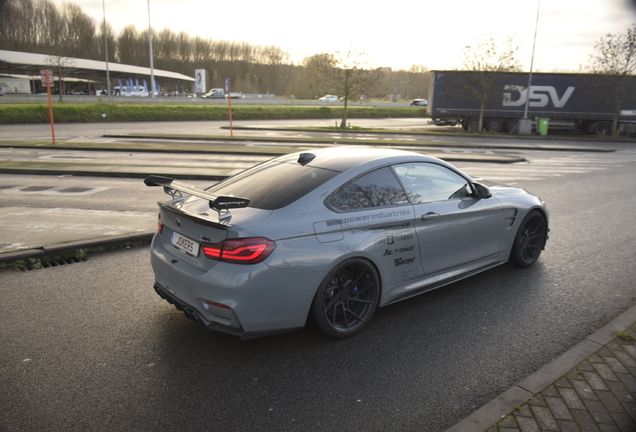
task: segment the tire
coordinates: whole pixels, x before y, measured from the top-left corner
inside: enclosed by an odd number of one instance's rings
[[[594,124],[592,128],[592,133],[596,135],[609,135],[613,132],[612,131],[613,128],[611,123],[606,121],[602,121]]]
[[[534,264],[537,260],[542,250],[544,249],[547,238],[547,222],[543,213],[537,210],[534,210],[527,214],[520,226],[515,237],[510,255],[510,262],[521,267],[528,267]]]
[[[377,307],[379,301],[380,287],[379,275],[374,266],[366,260],[359,258],[354,258],[342,262],[330,272],[321,284],[313,300],[311,311],[313,319],[321,332],[333,338],[344,338],[352,336],[360,332],[367,326]]]
[[[504,124],[503,119],[499,118],[489,118],[487,122],[487,128],[489,132],[500,132],[503,130],[503,126]]]
[[[518,119],[514,118],[515,119],[510,119],[506,121],[504,129],[504,131],[510,133],[514,132],[517,128],[519,123]]]
[[[466,123],[466,130],[472,132],[478,132],[480,128],[479,121],[479,117],[469,117]]]

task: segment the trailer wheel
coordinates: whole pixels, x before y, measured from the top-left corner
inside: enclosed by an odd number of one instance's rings
[[[466,128],[467,130],[472,132],[476,132],[480,130],[479,118],[477,117],[469,117],[466,123]]]
[[[612,125],[610,122],[604,121],[599,121],[601,122],[596,122],[592,127],[592,133],[596,135],[608,135],[612,133]]]
[[[504,130],[509,133],[511,133],[517,130],[518,126],[518,119],[514,118],[513,119],[509,119],[505,124],[505,126]]]
[[[489,118],[487,122],[487,127],[489,132],[501,132],[503,128],[503,119],[499,118]]]

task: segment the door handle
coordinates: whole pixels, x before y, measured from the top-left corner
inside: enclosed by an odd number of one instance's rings
[[[425,221],[432,221],[439,217],[439,214],[433,212],[429,212],[421,216],[421,219]]]

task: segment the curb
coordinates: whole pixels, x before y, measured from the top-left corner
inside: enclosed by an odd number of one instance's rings
[[[614,320],[579,343],[556,359],[544,366],[462,420],[444,432],[482,432],[486,431],[505,416],[513,412],[516,408],[540,393],[547,387],[566,374],[580,363],[612,341],[616,337],[616,333],[625,330],[636,322],[636,306],[633,306]]]
[[[159,175],[181,179],[194,180],[201,180],[220,181],[230,176],[228,175],[183,174],[173,172],[163,171],[159,169],[150,171],[142,174],[138,171],[130,171],[80,170],[48,169],[26,168],[22,169],[10,168],[4,168],[0,167],[0,174],[38,175],[49,175],[53,176],[68,175],[83,177],[133,178],[145,178],[151,175]]]
[[[380,139],[360,141],[353,138],[342,138],[335,141],[343,145],[357,145],[361,146],[372,145],[395,146],[423,146],[439,148],[457,148],[480,149],[487,148],[503,150],[525,150],[558,151],[603,152],[615,152],[613,148],[591,147],[560,146],[547,144],[515,144],[471,143],[453,142],[447,143],[433,142],[415,143],[398,139],[393,142],[388,142]],[[245,141],[254,142],[267,142],[305,144],[329,144],[334,142],[334,138],[312,138],[245,136],[209,136],[131,133],[133,134],[104,134],[104,138],[117,138],[121,139],[134,138],[166,140],[218,141],[241,142]],[[402,135],[434,136],[452,136],[441,134],[419,134],[415,132],[395,131],[378,132],[346,131],[342,133],[357,134],[376,134],[381,135],[385,134]],[[341,133],[340,131],[324,131],[308,129],[258,128],[241,127],[237,129],[256,131],[265,131],[269,130],[282,131]],[[509,138],[509,136],[490,136],[468,135],[468,138],[484,139]],[[538,140],[543,138],[534,138]]]
[[[103,248],[120,247],[132,242],[149,243],[154,235],[155,231],[138,234],[111,236],[102,238],[87,240],[83,240],[65,243],[61,243],[45,246],[38,248],[22,250],[12,252],[0,253],[0,263],[4,263],[32,258],[36,258],[45,259],[54,255],[66,255],[74,253],[78,249],[86,249],[102,247]]]
[[[404,135],[409,134],[427,136],[456,136],[492,139],[493,138],[510,138],[510,137],[529,140],[535,140],[548,141],[553,140],[576,141],[586,141],[591,142],[606,141],[599,138],[595,135],[586,134],[573,136],[567,135],[549,135],[543,136],[539,134],[525,135],[518,135],[510,133],[488,133],[484,134],[474,133],[466,133],[454,134],[446,132],[424,131],[416,129],[409,129],[399,128],[394,130],[388,129],[377,129],[368,131],[349,129],[344,129],[322,130],[323,132],[344,133],[354,134],[359,133],[393,134]],[[285,131],[306,131],[313,132],[322,131],[318,128],[284,127],[274,127],[242,126],[233,126],[233,130],[243,130],[258,131],[262,130]],[[623,140],[619,138],[616,142],[632,142],[629,138]],[[230,126],[221,126],[221,129],[229,130]]]

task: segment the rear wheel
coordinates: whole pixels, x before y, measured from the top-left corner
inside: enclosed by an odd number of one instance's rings
[[[544,247],[547,239],[547,222],[545,216],[539,210],[534,210],[527,215],[522,222],[516,235],[512,248],[510,256],[510,261],[515,264],[522,267],[528,267],[535,263]]]
[[[327,335],[336,338],[345,338],[357,334],[367,326],[378,304],[380,289],[379,275],[373,266],[364,259],[354,258],[343,262],[331,271],[320,286],[315,296],[312,306],[312,315],[319,329]]]
[[[466,124],[466,130],[473,132],[476,132],[480,130],[479,117],[471,117],[467,119]]]
[[[503,119],[499,118],[492,118],[487,121],[487,127],[489,132],[500,132],[503,130],[503,126],[504,124]]]
[[[609,122],[605,121],[601,121],[594,124],[592,128],[592,133],[596,135],[608,135],[612,133],[612,124]]]
[[[514,118],[515,119],[510,119],[506,121],[504,130],[509,133],[513,132],[517,129],[518,125],[518,119]]]

